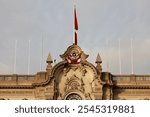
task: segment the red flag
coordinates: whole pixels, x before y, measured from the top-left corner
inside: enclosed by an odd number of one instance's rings
[[[74,25],[76,30],[78,30],[78,24],[76,12],[76,8],[74,8]]]
[[[76,8],[74,6],[74,32],[75,30],[74,35],[74,44],[77,45],[77,36],[78,24],[76,12]]]

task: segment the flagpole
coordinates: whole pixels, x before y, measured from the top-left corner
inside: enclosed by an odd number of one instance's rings
[[[41,50],[41,54],[40,67],[40,71],[44,70],[43,69],[43,60],[44,56],[43,58],[44,54],[43,56],[44,46],[43,48],[44,44],[44,39],[42,35],[42,41]]]
[[[74,16],[74,11],[76,4],[75,5],[75,0],[73,0],[73,41],[72,39],[74,45],[74,40],[75,34],[74,31],[75,33],[74,24],[75,21]]]
[[[28,76],[30,73],[30,45],[31,41],[29,39],[28,46]]]
[[[120,43],[120,37],[119,40],[119,71],[121,76],[122,72],[122,65],[121,60],[121,56]]]
[[[109,60],[107,57],[107,60],[106,67],[108,73],[110,71]],[[109,56],[110,55],[108,43],[108,38],[106,41],[106,46],[108,49],[107,55]]]
[[[133,38],[131,38],[131,73],[133,74],[134,73],[133,62]]]
[[[16,65],[17,53],[17,40],[15,40],[15,46],[14,59],[14,74],[16,74]]]

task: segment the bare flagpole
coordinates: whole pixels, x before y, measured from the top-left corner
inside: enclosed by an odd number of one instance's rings
[[[108,58],[107,60],[107,66],[106,64],[107,72],[109,72],[110,71],[109,60]],[[106,41],[106,46],[108,49],[107,55],[109,56],[110,55],[108,43],[108,38]]]
[[[31,41],[29,39],[28,46],[28,76],[30,73],[30,45]]]
[[[44,53],[43,55],[44,47],[44,39],[42,35],[42,41],[41,50],[41,54],[40,67],[40,71],[44,70],[43,69],[43,63]]]
[[[133,38],[131,38],[131,72],[133,75],[134,71],[134,69],[133,66],[134,68],[133,61],[134,63],[133,58]]]
[[[14,74],[16,74],[16,65],[17,53],[17,40],[15,40],[15,46],[14,59]]]
[[[120,42],[120,37],[119,40],[119,71],[121,76],[122,72],[122,68],[121,55]]]

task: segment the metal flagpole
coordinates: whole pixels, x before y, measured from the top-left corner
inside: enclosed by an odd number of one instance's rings
[[[17,40],[15,40],[15,47],[14,60],[14,74],[16,74],[16,65],[17,53]]]
[[[43,69],[43,62],[44,54],[43,56],[44,46],[43,48],[44,44],[44,39],[42,35],[42,41],[41,50],[41,54],[40,67],[40,71],[44,70]]]
[[[30,73],[30,45],[31,41],[29,39],[28,46],[28,76]]]
[[[131,38],[131,73],[133,74],[134,73],[133,62],[133,38]]]
[[[110,71],[109,60],[107,57],[107,64],[106,62],[107,66],[106,64],[107,72],[109,72]],[[107,55],[109,56],[110,54],[108,42],[108,38],[106,41],[106,46],[108,49]]]
[[[75,22],[74,19],[74,9],[76,5],[75,4],[75,0],[73,0],[73,41],[72,39],[74,45],[74,38],[75,36],[74,31],[75,33],[74,22]]]
[[[121,56],[120,43],[120,37],[119,40],[119,71],[121,76],[122,72],[122,65],[121,60]]]

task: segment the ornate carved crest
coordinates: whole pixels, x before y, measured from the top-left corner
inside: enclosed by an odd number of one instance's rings
[[[68,63],[73,64],[79,64],[81,60],[81,52],[80,54],[77,50],[73,50],[67,55],[67,59]]]
[[[87,59],[88,55],[85,54],[78,45],[73,45],[69,47],[66,52],[62,55],[59,56],[64,60],[65,60],[70,64],[78,64],[82,61],[85,61]]]
[[[83,82],[81,78],[81,80],[77,77],[74,75],[70,78],[71,79],[67,78],[66,83],[65,91],[72,90],[77,90],[83,92],[84,92],[84,86],[83,88],[84,83]]]

